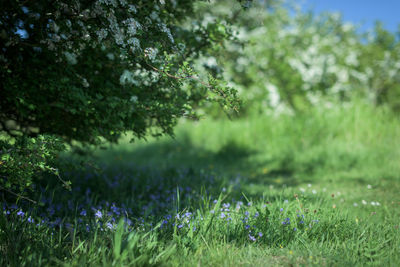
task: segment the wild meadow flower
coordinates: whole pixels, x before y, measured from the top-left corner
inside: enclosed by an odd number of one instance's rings
[[[262,232],[260,232],[258,233],[259,237],[262,237],[263,236]]]
[[[290,218],[286,218],[282,223],[282,225],[289,225],[290,223]]]
[[[249,235],[249,239],[254,242],[256,241],[256,238],[250,234]]]
[[[102,212],[99,210],[97,210],[95,214],[95,217],[98,219],[102,218]]]
[[[106,225],[107,228],[111,230],[113,230],[115,228],[115,224],[114,226],[111,222],[107,222]]]
[[[21,210],[20,209],[17,213],[18,216],[23,217],[24,217],[25,213]]]
[[[280,212],[283,212],[284,209],[282,208],[280,208]]]
[[[32,219],[30,215],[27,220],[29,223],[34,223],[34,219],[33,218]]]
[[[115,206],[115,205],[114,203],[111,207],[112,212],[116,215],[119,216],[120,214],[119,208]]]
[[[87,214],[86,210],[84,208],[80,213],[81,216],[86,216]]]

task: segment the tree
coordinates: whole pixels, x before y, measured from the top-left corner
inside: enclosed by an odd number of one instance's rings
[[[210,74],[206,81],[199,78],[191,65],[196,58],[221,48],[224,40],[231,38],[228,21],[213,21],[205,23],[192,18],[197,1],[185,0],[139,0],[135,1],[121,0],[52,0],[20,1],[1,1],[0,8],[0,81],[0,130],[2,134],[1,144],[0,172],[2,189],[18,185],[22,188],[31,184],[31,177],[39,170],[53,170],[48,163],[56,154],[50,152],[63,149],[57,142],[76,140],[85,144],[98,144],[103,140],[114,142],[126,131],[131,131],[136,138],[143,138],[150,129],[158,129],[153,134],[171,134],[177,119],[184,116],[195,117],[194,106],[204,101],[216,101],[226,108],[237,110],[239,104],[235,91]],[[250,1],[244,1],[243,5],[247,5]]]

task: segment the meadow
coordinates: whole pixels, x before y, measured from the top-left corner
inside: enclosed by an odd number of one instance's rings
[[[72,190],[68,191],[55,180],[38,184],[32,198],[37,204],[21,199],[15,204],[8,204],[3,198],[0,219],[0,265],[21,266],[292,266],[398,266],[400,262],[400,182],[400,123],[397,115],[385,108],[355,103],[347,106],[339,105],[330,108],[314,107],[303,113],[294,115],[254,115],[234,120],[209,118],[198,121],[182,120],[176,129],[174,137],[149,138],[145,141],[129,142],[129,135],[122,139],[118,145],[108,145],[100,149],[93,149],[90,157],[65,152],[61,163],[62,177],[72,181]]]

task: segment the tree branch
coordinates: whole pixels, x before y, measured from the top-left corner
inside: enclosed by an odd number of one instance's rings
[[[0,190],[6,191],[7,192],[13,195],[31,202],[35,204],[37,204],[37,202],[29,198],[16,193],[5,188],[1,186],[0,185]]]

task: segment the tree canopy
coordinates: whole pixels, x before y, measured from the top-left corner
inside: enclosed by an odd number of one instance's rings
[[[195,58],[219,47],[222,41],[230,36],[227,25],[216,21],[204,23],[190,19],[193,13],[195,1],[137,1],[115,0],[83,1],[12,1],[1,6],[1,71],[2,89],[0,95],[0,120],[3,131],[15,136],[17,131],[30,135],[38,133],[49,133],[80,141],[94,143],[101,137],[114,142],[123,131],[130,130],[138,137],[144,137],[148,126],[156,126],[164,133],[171,133],[177,118],[192,115],[193,104],[205,99],[229,100],[234,95],[234,91],[220,86],[211,78],[203,83],[194,82],[196,75],[189,65]],[[223,104],[233,103],[224,100]]]
[[[196,117],[194,107],[204,101],[216,101],[225,108],[237,110],[239,102],[236,96],[236,91],[212,74],[200,79],[192,65],[193,61],[201,55],[206,55],[222,48],[226,39],[233,38],[228,21],[215,20],[209,21],[195,19],[194,10],[199,1],[183,0],[132,1],[124,0],[51,0],[0,2],[0,78],[1,82],[0,99],[0,130],[3,134],[1,143],[2,165],[1,175],[4,183],[10,186],[11,176],[16,177],[15,167],[20,166],[30,170],[45,168],[47,160],[52,154],[44,151],[55,147],[45,140],[51,137],[64,141],[76,141],[89,144],[99,144],[101,140],[115,142],[126,131],[132,132],[134,137],[141,138],[147,134],[149,129],[156,129],[153,135],[170,134],[179,117]],[[31,160],[34,153],[39,153],[38,163]],[[246,7],[250,1],[244,1]]]

